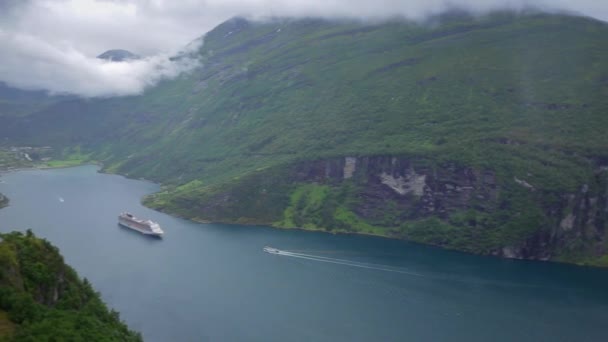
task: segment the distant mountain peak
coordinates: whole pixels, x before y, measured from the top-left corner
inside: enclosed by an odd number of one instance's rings
[[[141,57],[129,51],[121,49],[113,49],[105,52],[96,57],[102,59],[103,59],[115,62],[119,62],[131,60],[140,59]]]

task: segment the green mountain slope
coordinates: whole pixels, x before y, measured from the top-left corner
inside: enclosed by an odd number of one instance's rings
[[[12,88],[0,81],[0,114],[3,116],[18,116],[27,115],[31,113],[44,108],[49,105],[62,101],[69,97],[61,96],[52,97],[42,91],[28,91]]]
[[[527,145],[524,153],[543,154],[549,148],[600,156],[607,141],[603,132],[606,122],[605,80],[606,66],[602,57],[607,47],[604,38],[606,25],[578,18],[535,16],[520,18],[498,15],[480,22],[454,21],[434,29],[397,23],[369,27],[354,23],[334,23],[312,20],[255,25],[239,19],[228,22],[210,33],[201,52],[205,66],[196,74],[150,91],[144,98],[147,107],[139,120],[143,125],[131,128],[119,146],[146,143],[145,150],[135,149],[129,151],[130,160],[118,169],[158,179],[179,181],[200,176],[201,169],[205,169],[205,178],[226,176],[226,170],[242,171],[286,161],[348,155],[403,154],[440,155],[470,164],[486,163],[507,140]]]
[[[82,281],[73,269],[65,264],[57,249],[46,241],[35,237],[29,232],[25,235],[18,233],[2,234],[0,242],[0,338],[18,341],[141,341],[141,335],[131,331],[120,320],[117,312],[108,310],[86,279]]]
[[[479,19],[457,14],[445,16],[428,25],[401,22],[369,23],[307,19],[254,23],[241,19],[230,20],[207,34],[199,54],[203,65],[193,73],[162,83],[141,96],[121,99],[59,102],[23,118],[14,118],[2,127],[10,142],[33,142],[70,148],[76,146],[104,162],[106,170],[164,182],[166,190],[145,200],[153,208],[200,220],[272,224],[277,226],[365,233],[396,237],[483,254],[608,265],[605,227],[608,108],[608,25],[590,19],[558,15],[497,13]]]

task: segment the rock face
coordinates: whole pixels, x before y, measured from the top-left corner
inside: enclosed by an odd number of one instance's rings
[[[353,157],[347,157],[345,158],[344,175],[344,179],[348,179],[352,178],[353,175],[356,170],[356,163],[357,159]]]
[[[387,234],[442,246],[512,258],[547,260],[569,260],[589,253],[596,258],[607,254],[606,219],[608,215],[608,173],[600,167],[588,184],[581,184],[578,193],[557,193],[537,191],[523,179],[499,179],[493,171],[472,168],[449,163],[438,165],[424,165],[423,161],[387,156],[357,158],[357,169],[352,176],[359,185],[356,194],[356,203],[352,208],[358,217],[371,224],[381,226],[398,226],[402,229],[388,229]],[[343,160],[327,160],[298,166],[298,181],[338,184],[340,178],[335,176],[343,166]],[[434,230],[433,226],[405,230],[408,222],[425,220],[436,217],[458,231],[458,235],[469,242],[460,245],[450,239],[426,240],[419,230]],[[389,211],[396,214],[392,225],[384,219]],[[476,241],[491,240],[475,249]],[[325,169],[325,180],[318,169]]]
[[[355,157],[299,162],[286,169],[262,171],[232,185],[219,188],[197,204],[196,217],[190,212],[182,215],[213,221],[270,224],[287,227],[306,227],[340,232],[369,233],[410,240],[474,253],[521,259],[550,260],[597,264],[607,253],[606,219],[608,215],[608,172],[599,168],[595,176],[576,193],[555,193],[533,188],[524,180],[497,175],[494,171],[464,166],[449,162],[438,164],[425,160],[394,156]]]
[[[109,50],[97,56],[97,58],[107,60],[114,62],[120,62],[132,60],[140,59],[141,57],[129,51],[120,49],[112,49],[114,50]]]
[[[357,169],[351,176],[359,186],[357,196],[360,200],[354,209],[359,217],[373,222],[385,214],[387,202],[393,202],[399,212],[398,221],[403,221],[433,216],[448,218],[450,212],[472,208],[479,210],[492,210],[491,203],[496,201],[498,192],[494,173],[455,165],[446,165],[439,167],[426,166],[415,160],[391,156],[357,158]],[[303,163],[297,167],[296,176],[297,181],[337,184],[340,180],[339,171],[343,162],[348,165],[348,158],[346,161],[338,160],[331,160]],[[319,173],[318,169],[327,169],[323,176]]]

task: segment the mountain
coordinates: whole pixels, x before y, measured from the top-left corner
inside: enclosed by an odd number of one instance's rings
[[[140,59],[141,57],[129,51],[120,49],[112,49],[114,50],[109,50],[97,56],[97,58],[102,59],[103,59],[115,62],[119,62],[137,59]]]
[[[608,97],[607,24],[587,18],[547,14],[498,12],[481,18],[449,13],[424,24],[401,21],[379,22],[278,19],[260,23],[238,18],[227,21],[207,34],[198,53],[202,66],[191,73],[163,82],[140,96],[99,100],[72,99],[51,103],[19,117],[0,116],[0,132],[10,144],[52,145],[65,155],[102,161],[106,171],[163,182],[163,191],[144,199],[153,208],[196,220],[260,224],[394,237],[475,253],[517,258],[550,260],[607,266],[608,140]]]
[[[27,115],[42,109],[51,104],[65,100],[67,96],[61,96],[51,97],[44,91],[31,91],[15,89],[4,83],[0,82],[0,116],[7,117]]]
[[[25,235],[17,232],[0,235],[0,340],[31,341],[142,341],[141,335],[132,331],[120,320],[118,312],[108,309],[86,279],[82,281],[73,269],[65,264],[58,250],[47,241],[36,237],[29,231]]]

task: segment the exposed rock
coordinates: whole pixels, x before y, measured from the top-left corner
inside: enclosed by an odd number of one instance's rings
[[[426,184],[426,175],[418,175],[413,169],[405,175],[405,177],[400,176],[396,178],[389,174],[383,172],[379,177],[380,177],[382,184],[386,185],[390,188],[396,192],[401,195],[406,195],[412,193],[420,198],[424,193],[424,188]]]
[[[353,175],[356,170],[356,165],[357,159],[353,157],[346,157],[345,159],[344,172],[344,179],[348,179],[352,178]]]
[[[512,247],[503,247],[502,250],[502,256],[506,258],[515,259],[516,259],[520,258],[517,251]]]
[[[535,190],[534,186],[533,186],[526,181],[525,180],[521,180],[516,177],[514,177],[514,181],[518,184],[522,186],[531,190]]]
[[[582,255],[591,258],[605,255],[608,236],[605,226],[608,221],[608,173],[601,172],[571,193],[554,193],[534,187],[525,180],[517,178],[498,178],[494,171],[474,168],[453,163],[433,164],[426,161],[397,156],[352,157],[300,162],[282,171],[287,173],[280,177],[266,177],[262,172],[257,180],[250,180],[244,184],[258,184],[259,188],[248,186],[240,188],[249,191],[267,189],[263,197],[258,192],[248,195],[218,192],[200,211],[206,213],[217,212],[219,217],[237,212],[249,222],[261,223],[276,222],[282,217],[284,207],[273,205],[280,202],[289,203],[289,192],[295,184],[314,183],[328,185],[337,191],[348,191],[334,196],[350,196],[350,209],[362,222],[386,230],[386,236],[404,238],[462,250],[511,258],[542,260],[563,260],[571,255]],[[426,219],[446,225],[448,234],[443,235],[442,228],[429,226],[430,237],[424,227],[419,228],[417,237],[409,234],[407,222],[425,222]],[[238,198],[257,198],[254,203],[243,208]],[[346,178],[356,182],[356,187],[341,188]],[[512,180],[519,186],[533,191],[515,191]],[[319,221],[334,216],[328,215],[318,217]],[[276,209],[275,213],[269,213],[267,207]],[[267,217],[261,217],[259,212],[267,213]],[[265,203],[266,198],[274,204]],[[343,225],[341,229],[351,229]],[[440,234],[439,238],[431,234]]]
[[[496,201],[498,193],[495,174],[490,171],[479,171],[450,164],[434,169],[420,166],[414,167],[415,161],[408,158],[393,156],[358,157],[353,175],[362,186],[355,212],[363,218],[372,222],[385,216],[387,202],[391,200],[399,214],[399,220],[412,220],[437,215],[447,218],[451,212],[475,207],[483,211],[491,211]],[[310,182],[338,184],[344,180],[344,172],[347,162],[345,158],[299,163],[295,168],[292,180],[299,182]],[[484,197],[483,201],[477,198]]]
[[[560,228],[565,231],[567,231],[571,230],[574,226],[575,221],[576,217],[571,213],[561,220],[560,224]]]

